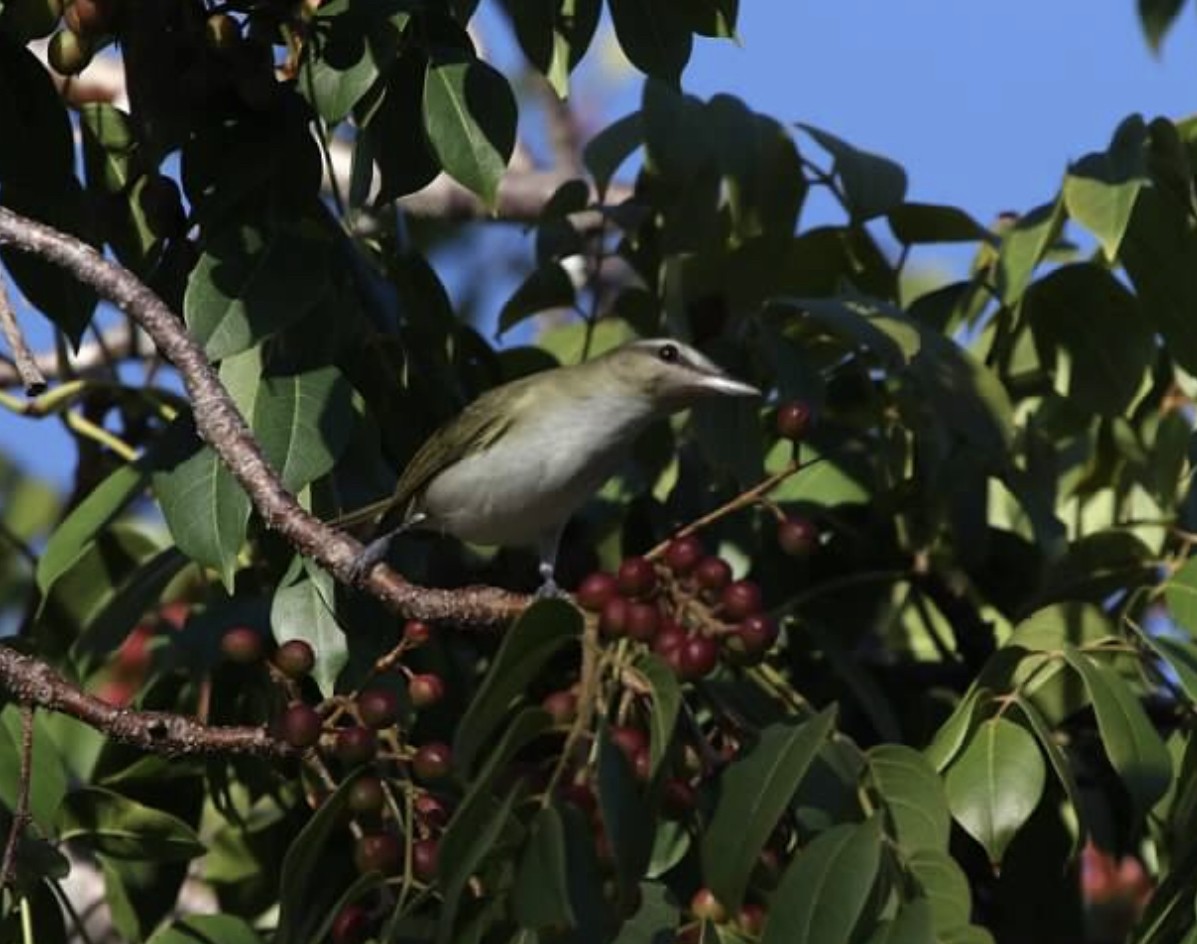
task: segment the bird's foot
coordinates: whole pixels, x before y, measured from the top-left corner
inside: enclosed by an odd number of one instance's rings
[[[351,566],[350,577],[351,583],[356,585],[363,582],[375,565],[384,559],[388,551],[393,534],[387,534],[369,543]]]
[[[534,595],[538,599],[563,599],[568,598],[569,594],[556,584],[555,580],[548,578],[539,586]]]

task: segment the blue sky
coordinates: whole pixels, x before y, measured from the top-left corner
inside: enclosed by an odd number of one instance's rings
[[[921,0],[744,0],[739,26],[741,43],[700,39],[684,79],[685,90],[705,98],[719,92],[734,93],[755,109],[783,121],[800,121],[820,126],[858,146],[891,157],[906,166],[910,199],[959,205],[985,223],[1002,210],[1022,210],[1053,197],[1068,161],[1104,146],[1117,123],[1131,112],[1180,118],[1197,110],[1197,14],[1187,5],[1157,59],[1148,48],[1138,27],[1134,0],[1007,0],[1002,4]],[[65,437],[55,421],[28,421],[0,410],[0,448],[26,468],[64,485],[70,473]],[[616,117],[637,106],[639,82],[591,87],[608,117]],[[30,331],[35,344],[45,342],[45,331]],[[945,266],[958,266],[960,256],[943,256]]]

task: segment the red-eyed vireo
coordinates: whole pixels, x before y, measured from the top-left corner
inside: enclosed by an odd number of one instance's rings
[[[553,369],[522,378],[486,392],[436,432],[422,445],[401,475],[392,496],[340,519],[342,523],[377,519],[396,511],[401,523],[370,542],[355,566],[359,579],[385,556],[391,539],[401,531],[417,528],[442,531],[472,544],[537,547],[543,596],[558,593],[553,577],[559,539],[571,514],[618,469],[638,434],[654,420],[686,408],[709,396],[758,396],[760,391],[727,375],[701,353],[675,340],[653,339],[631,342],[579,365]]]

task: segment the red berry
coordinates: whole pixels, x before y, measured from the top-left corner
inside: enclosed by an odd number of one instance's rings
[[[107,0],[74,0],[64,9],[63,20],[68,29],[79,35],[91,38],[111,32],[114,18],[113,4]]]
[[[573,805],[588,815],[593,815],[597,809],[597,798],[590,786],[584,783],[572,782],[561,788],[561,796],[564,801]]]
[[[408,693],[412,703],[417,708],[425,708],[436,704],[444,698],[445,688],[443,681],[438,675],[427,673],[414,675],[410,680]]]
[[[818,547],[818,531],[813,522],[803,517],[791,517],[779,523],[777,533],[777,542],[784,553],[797,557],[807,557]]]
[[[617,726],[610,727],[609,733],[610,739],[631,761],[637,752],[648,750],[648,740],[646,734],[640,729],[629,726]]]
[[[656,637],[653,642],[653,651],[665,658],[671,652],[679,650],[687,639],[687,634],[684,628],[673,620],[668,620],[660,628]]]
[[[420,747],[413,758],[412,765],[414,772],[419,779],[426,781],[433,781],[443,779],[449,775],[452,765],[452,756],[449,746],[441,742],[431,742]]]
[[[413,619],[407,621],[404,626],[403,638],[409,647],[418,647],[427,643],[431,635],[430,627],[424,622],[420,620]]]
[[[436,797],[427,793],[421,793],[416,797],[413,805],[415,813],[426,826],[433,827],[441,827],[448,821],[448,814],[442,802]]]
[[[367,775],[358,778],[349,788],[347,799],[347,806],[354,812],[364,814],[377,814],[382,810],[386,799],[383,784],[377,776]]]
[[[611,574],[599,571],[592,573],[585,578],[579,587],[576,596],[578,602],[581,607],[591,612],[601,612],[608,601],[618,594],[618,587],[616,578]]]
[[[710,889],[703,887],[698,890],[693,897],[690,904],[690,909],[694,916],[704,921],[708,921],[719,924],[726,922],[728,917],[726,909],[718,900]]]
[[[697,566],[695,570],[695,578],[699,585],[705,589],[712,591],[720,591],[730,583],[732,578],[732,571],[730,565],[720,557],[710,556],[703,559]]]
[[[740,580],[729,585],[723,590],[720,601],[723,615],[732,621],[740,621],[760,611],[763,604],[762,594],[758,585],[752,581]]]
[[[117,650],[112,668],[114,673],[127,680],[140,681],[151,666],[152,658],[150,643],[156,632],[151,625],[142,623],[136,626],[131,630]]]
[[[630,757],[631,764],[634,775],[640,782],[646,782],[650,779],[651,773],[651,758],[650,751],[646,748],[642,748],[633,753]]]
[[[765,908],[761,905],[753,903],[747,903],[742,906],[737,915],[736,922],[740,929],[749,935],[756,937],[763,932],[767,915]]]
[[[773,647],[778,637],[778,628],[776,622],[767,615],[760,613],[756,613],[745,618],[737,628],[734,634],[743,647],[744,651],[751,653],[764,653]]]
[[[670,541],[665,552],[665,561],[668,567],[678,576],[685,576],[691,573],[705,555],[701,541],[693,534]]]
[[[374,731],[368,728],[360,726],[353,726],[340,729],[337,734],[335,749],[336,754],[340,761],[348,767],[354,767],[372,760],[375,756],[377,749],[377,737]]]
[[[575,719],[577,714],[578,698],[574,692],[567,690],[561,690],[549,694],[542,702],[542,706],[552,718],[554,723],[559,726],[569,724]]]
[[[283,737],[288,743],[297,748],[306,748],[316,744],[320,737],[322,728],[321,716],[309,705],[297,703],[288,707],[280,719],[280,729]]]
[[[660,610],[656,604],[644,602],[630,602],[627,607],[625,624],[627,636],[642,642],[651,642],[656,636],[660,623]]]
[[[392,875],[399,871],[402,864],[403,854],[402,845],[395,835],[388,833],[375,833],[361,836],[356,843],[354,853],[354,862],[359,872],[364,873],[376,871],[386,875]]]
[[[399,709],[399,703],[397,695],[389,689],[373,688],[362,692],[357,699],[357,706],[359,714],[363,723],[374,728],[382,728],[394,724],[398,717]]]
[[[414,875],[418,880],[426,883],[433,880],[437,872],[439,853],[439,844],[437,840],[431,839],[422,839],[415,842],[412,848],[412,866]]]
[[[231,661],[243,665],[255,663],[262,658],[264,647],[262,636],[254,629],[247,627],[234,627],[225,632],[221,640],[221,650],[225,657]]]
[[[655,567],[646,557],[633,557],[624,560],[619,567],[617,578],[619,590],[624,596],[632,598],[649,596],[655,588],[657,583],[657,577]]]
[[[369,937],[370,923],[370,918],[366,909],[359,905],[353,904],[345,907],[338,914],[334,922],[331,933],[333,944],[361,944]]]
[[[806,435],[813,424],[813,414],[809,405],[801,401],[791,401],[782,405],[778,410],[776,420],[776,428],[779,436],[794,441],[799,441]]]
[[[282,644],[275,654],[274,659],[275,664],[283,674],[292,679],[297,680],[305,677],[313,670],[315,663],[315,655],[310,645],[305,641],[298,639],[292,639]]]
[[[715,668],[718,658],[718,645],[713,638],[696,634],[689,637],[678,652],[682,679],[695,680],[704,677]]]
[[[599,620],[599,630],[605,638],[620,638],[626,634],[629,602],[620,596],[611,599],[604,605]]]

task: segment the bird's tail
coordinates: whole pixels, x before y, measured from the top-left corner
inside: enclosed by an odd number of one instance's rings
[[[327,524],[345,529],[351,529],[368,523],[374,524],[381,520],[392,507],[394,503],[392,497],[386,497],[356,509],[344,513],[328,521]]]

